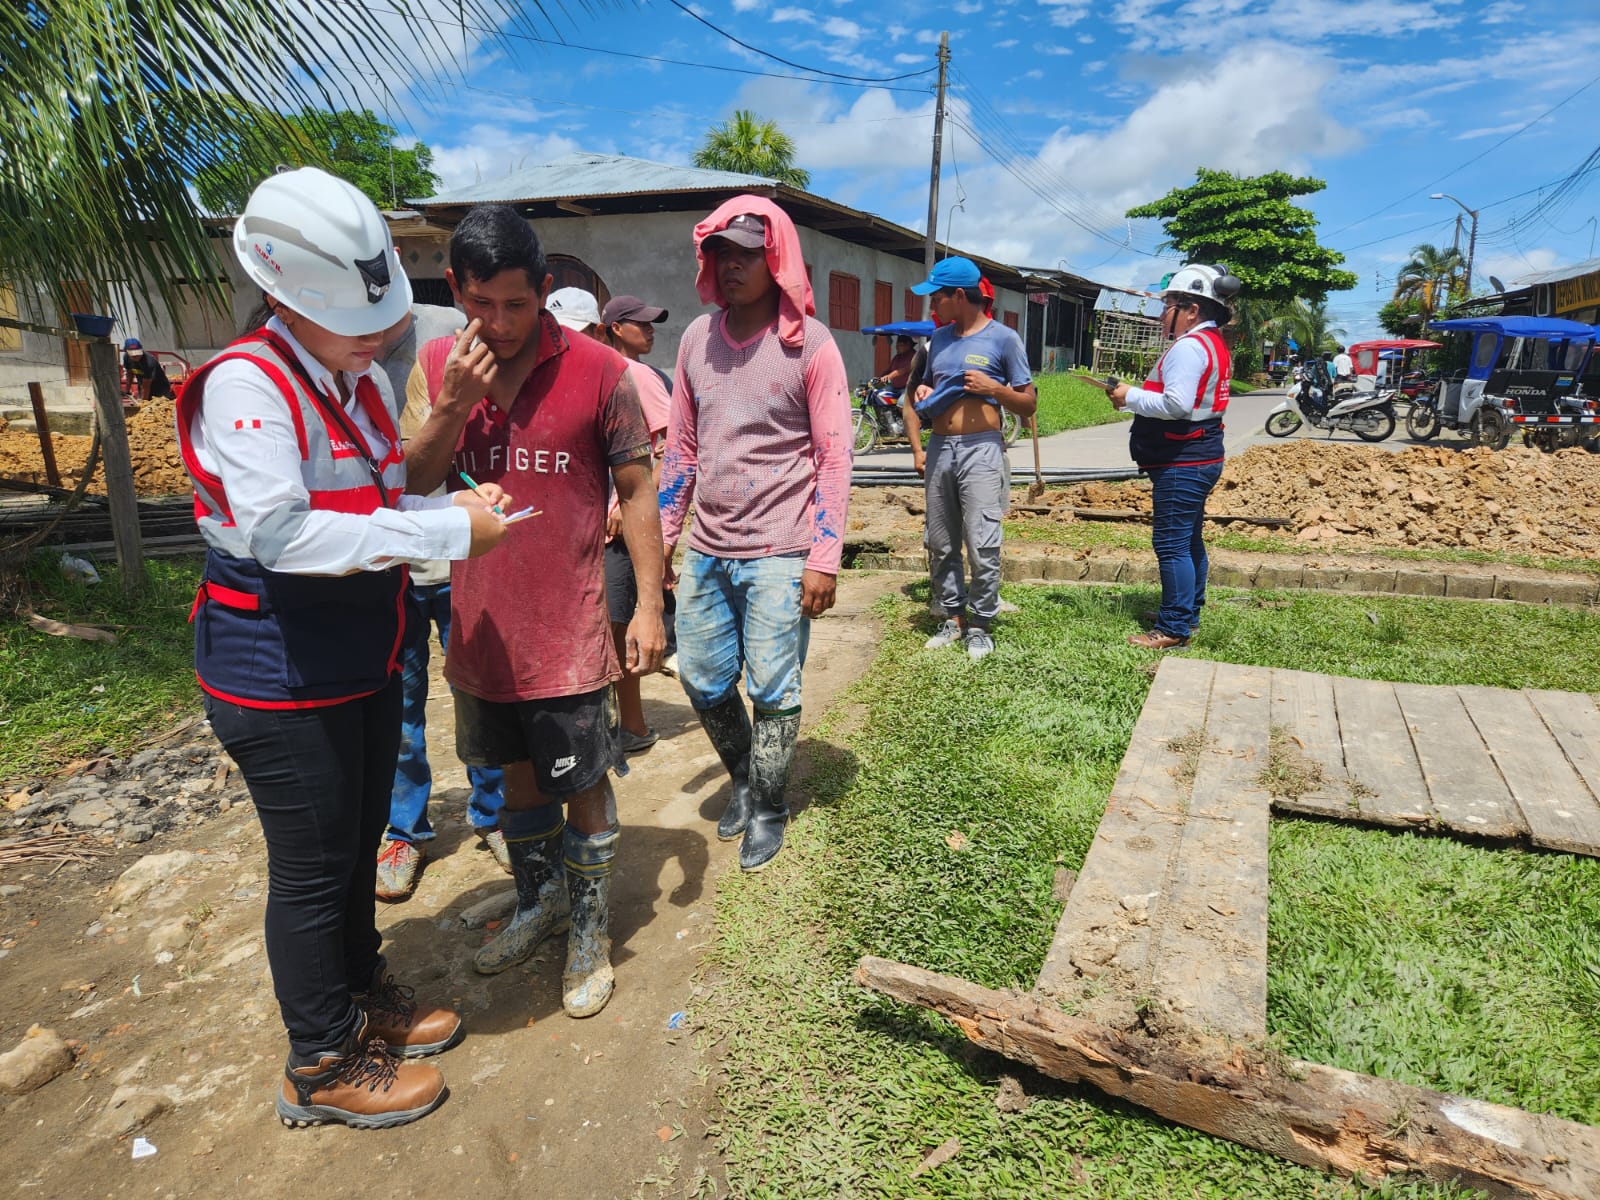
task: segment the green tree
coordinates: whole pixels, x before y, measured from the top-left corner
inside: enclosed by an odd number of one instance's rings
[[[1329,292],[1352,289],[1357,282],[1356,274],[1339,268],[1344,256],[1318,243],[1315,233],[1316,220],[1309,211],[1290,202],[1293,197],[1314,193],[1326,187],[1324,181],[1277,172],[1246,178],[1225,171],[1200,168],[1195,183],[1128,211],[1127,217],[1161,219],[1166,232],[1166,246],[1180,252],[1188,261],[1226,264],[1243,283],[1242,297],[1283,304],[1297,299],[1323,300]]]
[[[239,213],[256,184],[280,165],[293,167],[320,165],[359,187],[372,201],[386,208],[403,206],[408,198],[424,198],[435,193],[440,179],[431,171],[432,152],[424,142],[402,150],[393,144],[398,132],[368,110],[307,110],[281,117],[252,106],[242,110],[228,136],[235,148],[225,161],[209,164],[196,173],[194,181],[202,205],[215,212]]]
[[[1425,320],[1430,318],[1464,287],[1464,259],[1457,248],[1442,249],[1426,242],[1413,248],[1410,259],[1399,271],[1394,296],[1395,301],[1416,301]]]
[[[1416,297],[1395,298],[1380,308],[1377,317],[1380,326],[1393,337],[1420,337],[1426,315],[1421,298]]]
[[[262,162],[298,135],[280,111],[350,107],[354,91],[382,78],[407,79],[445,73],[452,67],[442,38],[409,38],[403,30],[420,27],[366,5],[285,5],[276,0],[51,0],[47,3],[0,3],[0,128],[7,130],[0,158],[0,276],[39,281],[64,308],[69,305],[69,281],[84,281],[96,306],[111,303],[107,281],[128,280],[137,298],[155,294],[177,304],[179,279],[216,279],[216,245],[189,185],[200,173],[239,154]],[[462,22],[490,27],[521,12],[519,0],[461,0]],[[242,108],[263,113],[260,124],[242,130],[236,122]],[[221,307],[226,291],[216,284],[209,298]]]
[[[750,110],[737,110],[726,123],[712,126],[693,160],[696,167],[758,175],[801,190],[809,188],[810,173],[794,165],[795,143],[773,121],[760,118]]]
[[[1299,348],[1300,355],[1304,358],[1334,350],[1348,337],[1344,328],[1331,326],[1324,299],[1309,300],[1298,298],[1285,305],[1274,321],[1274,328],[1280,338],[1293,338]]]

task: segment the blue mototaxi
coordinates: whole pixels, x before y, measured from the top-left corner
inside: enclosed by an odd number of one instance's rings
[[[1554,317],[1497,316],[1446,319],[1431,322],[1429,328],[1470,338],[1467,366],[1444,378],[1434,427],[1428,430],[1412,429],[1413,436],[1426,441],[1442,428],[1454,430],[1476,444],[1502,450],[1514,432],[1523,432],[1525,444],[1547,450],[1580,444],[1600,434],[1600,404],[1582,394],[1580,384],[1600,333],[1594,326]]]

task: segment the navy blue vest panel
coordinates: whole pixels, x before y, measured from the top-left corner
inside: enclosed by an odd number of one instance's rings
[[[1180,465],[1198,465],[1222,461],[1224,457],[1223,421],[1220,417],[1202,421],[1166,420],[1135,414],[1130,432],[1130,455],[1140,468]]]
[[[254,707],[298,707],[325,704],[368,694],[384,687],[396,665],[402,620],[409,603],[403,567],[334,577],[297,575],[269,570],[254,560],[238,558],[213,549],[208,552],[203,595],[194,612],[196,673],[207,692]]]

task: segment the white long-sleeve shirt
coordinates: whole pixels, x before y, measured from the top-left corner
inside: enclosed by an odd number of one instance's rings
[[[1159,362],[1163,391],[1157,392],[1135,387],[1130,388],[1125,401],[1126,410],[1135,414],[1161,420],[1187,420],[1193,417],[1200,382],[1210,363],[1204,342],[1198,338],[1182,336],[1167,350]],[[1191,332],[1207,328],[1216,328],[1215,322],[1205,321],[1195,326]]]
[[[237,529],[252,548],[259,542],[251,535],[269,517],[274,517],[275,537],[259,541],[278,543],[285,509],[297,517],[298,528],[275,553],[256,553],[257,562],[272,570],[303,575],[341,575],[357,570],[381,570],[400,562],[467,558],[471,540],[470,516],[443,497],[399,496],[397,509],[378,509],[368,516],[312,509],[302,475],[302,462],[291,413],[275,383],[261,370],[244,361],[234,360],[219,364],[206,379],[204,399],[189,429],[199,465],[221,477]],[[344,373],[351,400],[342,406],[379,461],[389,452],[390,444],[354,399],[358,379],[370,378],[394,414],[394,399],[381,369],[370,368],[361,375]],[[274,317],[266,326],[289,344],[317,388],[336,402],[339,394],[335,377],[300,345],[283,323]]]

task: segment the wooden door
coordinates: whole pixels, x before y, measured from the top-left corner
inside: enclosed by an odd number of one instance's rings
[[[69,338],[63,340],[69,385],[86,385],[91,383],[88,351],[85,343]],[[64,328],[73,328],[70,312],[89,313],[93,311],[89,290],[85,282],[75,281],[64,281],[63,287],[68,303],[68,308],[60,314],[60,325]]]
[[[894,320],[893,310],[894,288],[892,284],[878,279],[874,288],[874,324],[879,325],[890,323]],[[893,352],[893,338],[880,334],[875,340],[874,352],[875,360],[874,373],[880,377],[888,371]]]

